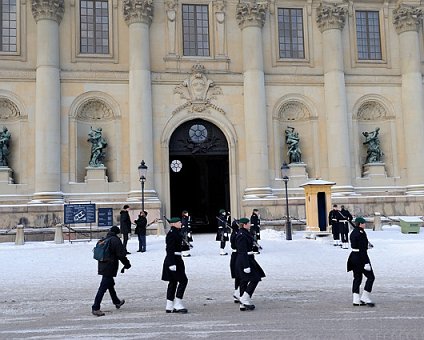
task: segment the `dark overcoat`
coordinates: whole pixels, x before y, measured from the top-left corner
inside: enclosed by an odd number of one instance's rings
[[[134,233],[139,235],[146,236],[147,219],[145,216],[139,215],[138,219],[136,220],[135,221],[136,227]]]
[[[121,210],[120,213],[120,225],[121,233],[126,234],[132,233],[131,232],[131,220],[128,211],[125,210]]]
[[[166,256],[164,260],[162,274],[162,281],[182,281],[187,279],[184,262],[181,255],[176,255],[175,253],[181,254],[183,241],[182,237],[181,232],[178,228],[172,227],[167,234],[166,239]],[[177,266],[176,267],[176,271],[172,271],[168,268],[173,265]]]
[[[256,240],[260,240],[260,219],[258,215],[254,213],[251,215],[250,222],[251,224],[250,231],[252,234],[252,235],[256,236]]]
[[[368,240],[366,232],[361,228],[355,227],[350,235],[350,241],[352,250],[360,250],[358,251],[352,251],[348,258],[347,265],[347,271],[360,271],[364,268],[365,264],[370,263],[370,260],[367,253],[368,247]]]
[[[237,277],[236,270],[237,248],[236,250],[236,240],[237,234],[239,230],[238,228],[234,228],[234,225],[233,228],[232,232],[230,236],[230,243],[232,251],[230,261],[230,268],[231,276],[233,279]]]
[[[106,238],[110,238],[110,242],[108,251],[108,255],[105,261],[98,261],[98,274],[111,277],[116,277],[118,270],[120,260],[124,266],[130,265],[130,261],[126,258],[126,251],[120,239],[115,232],[108,232]]]
[[[236,272],[236,276],[243,281],[261,281],[261,278],[265,277],[265,273],[258,263],[257,263],[253,254],[253,247],[254,241],[253,237],[248,230],[241,227],[236,237],[236,241],[237,257],[235,262]],[[251,273],[245,273],[244,270],[246,268],[251,268]]]
[[[216,237],[216,241],[229,241],[228,233],[230,232],[230,228],[227,225],[227,218],[226,214],[220,214],[217,218],[218,224],[218,228]]]

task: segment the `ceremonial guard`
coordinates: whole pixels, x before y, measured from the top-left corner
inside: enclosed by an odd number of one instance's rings
[[[187,310],[184,306],[182,301],[183,299],[184,293],[188,283],[188,279],[185,272],[185,266],[182,257],[182,253],[183,238],[181,232],[181,226],[182,226],[180,218],[176,217],[167,220],[169,221],[171,228],[167,234],[166,239],[166,256],[164,260],[162,274],[162,281],[168,281],[167,293],[166,312],[169,313],[175,312],[176,313],[187,313]]]
[[[256,261],[254,256],[253,249],[254,240],[249,230],[250,228],[249,218],[240,218],[240,229],[236,237],[236,248],[237,252],[236,265],[236,275],[240,280],[240,311],[248,310],[252,310],[256,307],[251,303],[251,298],[259,282],[265,275],[264,271]]]
[[[328,219],[329,219],[329,223],[332,227],[332,231],[334,243],[334,246],[341,246],[339,234],[340,234],[339,223],[340,215],[338,209],[337,204],[334,204],[332,210],[330,211]]]
[[[236,272],[236,261],[237,257],[236,238],[239,231],[239,222],[238,220],[234,220],[232,224],[232,231],[230,237],[230,243],[232,251],[231,255],[230,264],[230,268],[231,276],[234,280],[234,291],[233,296],[235,304],[240,302],[240,294],[239,290],[240,286],[240,280]]]
[[[347,271],[353,271],[353,286],[352,284],[353,302],[353,306],[367,305],[373,308],[374,304],[370,297],[375,278],[371,264],[367,252],[368,248],[374,247],[369,243],[365,229],[364,231],[366,220],[362,217],[357,217],[355,220],[355,229],[350,233],[351,253],[347,262]],[[363,275],[367,278],[363,292],[360,298],[360,287]]]
[[[339,212],[340,215],[339,224],[341,238],[342,246],[343,249],[348,249],[348,245],[349,239],[348,240],[349,228],[349,224],[352,223],[353,218],[349,211],[345,209],[344,205],[341,205],[341,209]]]
[[[252,214],[250,220],[250,231],[253,236],[254,240],[254,245],[253,250],[255,254],[259,254],[260,252],[259,251],[261,248],[258,243],[258,240],[260,240],[260,217],[258,209],[253,209]]]
[[[192,247],[191,242],[193,241],[191,229],[191,218],[187,210],[183,210],[181,220],[182,226],[181,231],[183,238],[183,243],[184,241],[182,255],[184,257],[191,257],[190,250]]]
[[[217,239],[215,240],[220,242],[220,255],[225,255],[229,254],[225,251],[226,242],[229,241],[228,233],[229,233],[227,222],[227,214],[225,210],[221,209],[218,216],[217,215],[218,227],[216,238]]]

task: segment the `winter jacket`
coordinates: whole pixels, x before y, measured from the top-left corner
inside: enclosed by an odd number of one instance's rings
[[[178,228],[172,227],[171,228],[166,237],[166,256],[164,260],[162,274],[162,281],[180,281],[187,278],[185,272],[185,267],[184,262],[181,255],[182,250],[183,240],[181,232]],[[176,271],[172,271],[168,268],[174,265],[176,266]]]
[[[132,233],[131,232],[131,222],[130,217],[128,211],[125,210],[121,210],[120,215],[120,225],[121,233],[126,234]]]
[[[140,214],[137,220],[135,220],[136,227],[135,230],[135,234],[142,235],[140,236],[145,236],[146,234],[147,220],[145,216],[142,216]]]
[[[120,239],[115,232],[109,232],[105,238],[111,238],[109,246],[107,259],[104,261],[98,261],[98,274],[105,276],[116,277],[118,270],[120,260],[123,265],[127,269],[131,266],[129,261],[126,256],[126,251]]]
[[[367,253],[368,247],[369,242],[368,241],[367,235],[364,229],[357,227],[356,226],[350,235],[350,239],[352,251],[348,258],[347,265],[347,271],[361,271],[364,267],[365,264],[370,263],[370,260]]]

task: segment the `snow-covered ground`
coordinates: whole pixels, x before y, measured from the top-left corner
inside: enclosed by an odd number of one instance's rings
[[[65,308],[68,313],[83,313],[82,317],[93,320],[109,318],[117,312],[111,308],[110,298],[106,295],[101,309],[111,312],[102,318],[96,318],[90,315],[91,307],[100,279],[97,273],[97,262],[91,257],[95,240],[87,242],[55,244],[51,242],[28,242],[20,247],[12,243],[0,243],[1,274],[0,279],[0,301],[2,305],[0,312],[0,339],[13,338],[10,328],[12,324],[22,325],[23,329],[31,324],[31,331],[46,315],[50,318]],[[299,299],[297,292],[301,292],[304,300],[309,292],[338,290],[343,298],[339,303],[351,307],[351,293],[352,273],[346,273],[346,261],[350,251],[333,246],[331,238],[305,239],[303,232],[294,232],[292,241],[286,241],[284,233],[271,230],[263,230],[261,244],[264,250],[256,257],[268,276],[259,284],[253,300],[258,306],[265,297],[286,302]],[[388,295],[398,297],[401,301],[402,295],[423,299],[424,265],[424,230],[417,234],[401,234],[400,227],[385,225],[382,231],[367,230],[368,237],[375,247],[368,252],[377,278],[374,285],[373,298],[377,304],[384,302]],[[160,280],[163,260],[165,253],[164,236],[147,236],[147,253],[136,253],[138,243],[135,237],[131,239],[128,246],[132,268],[116,278],[118,296],[127,300],[126,309],[134,311],[141,309],[130,302],[135,301],[150,313],[164,313],[166,283]],[[191,258],[185,258],[186,267],[189,283],[186,294],[186,305],[192,310],[205,301],[231,301],[233,285],[229,272],[229,256],[219,256],[219,246],[214,234],[195,234]],[[51,326],[43,324],[38,338],[47,338],[48,329],[55,326],[53,320]],[[125,313],[124,306],[119,312],[121,316]],[[23,333],[16,332],[16,337],[22,337]]]

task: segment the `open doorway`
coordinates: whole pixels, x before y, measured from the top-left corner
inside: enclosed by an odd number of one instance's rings
[[[181,216],[182,210],[187,210],[192,218],[192,228],[194,232],[210,232],[215,231],[217,226],[216,217],[220,208],[229,211],[230,203],[228,146],[225,136],[215,125],[205,120],[196,119],[184,123],[175,130],[170,141],[170,184],[171,212],[172,216]]]

